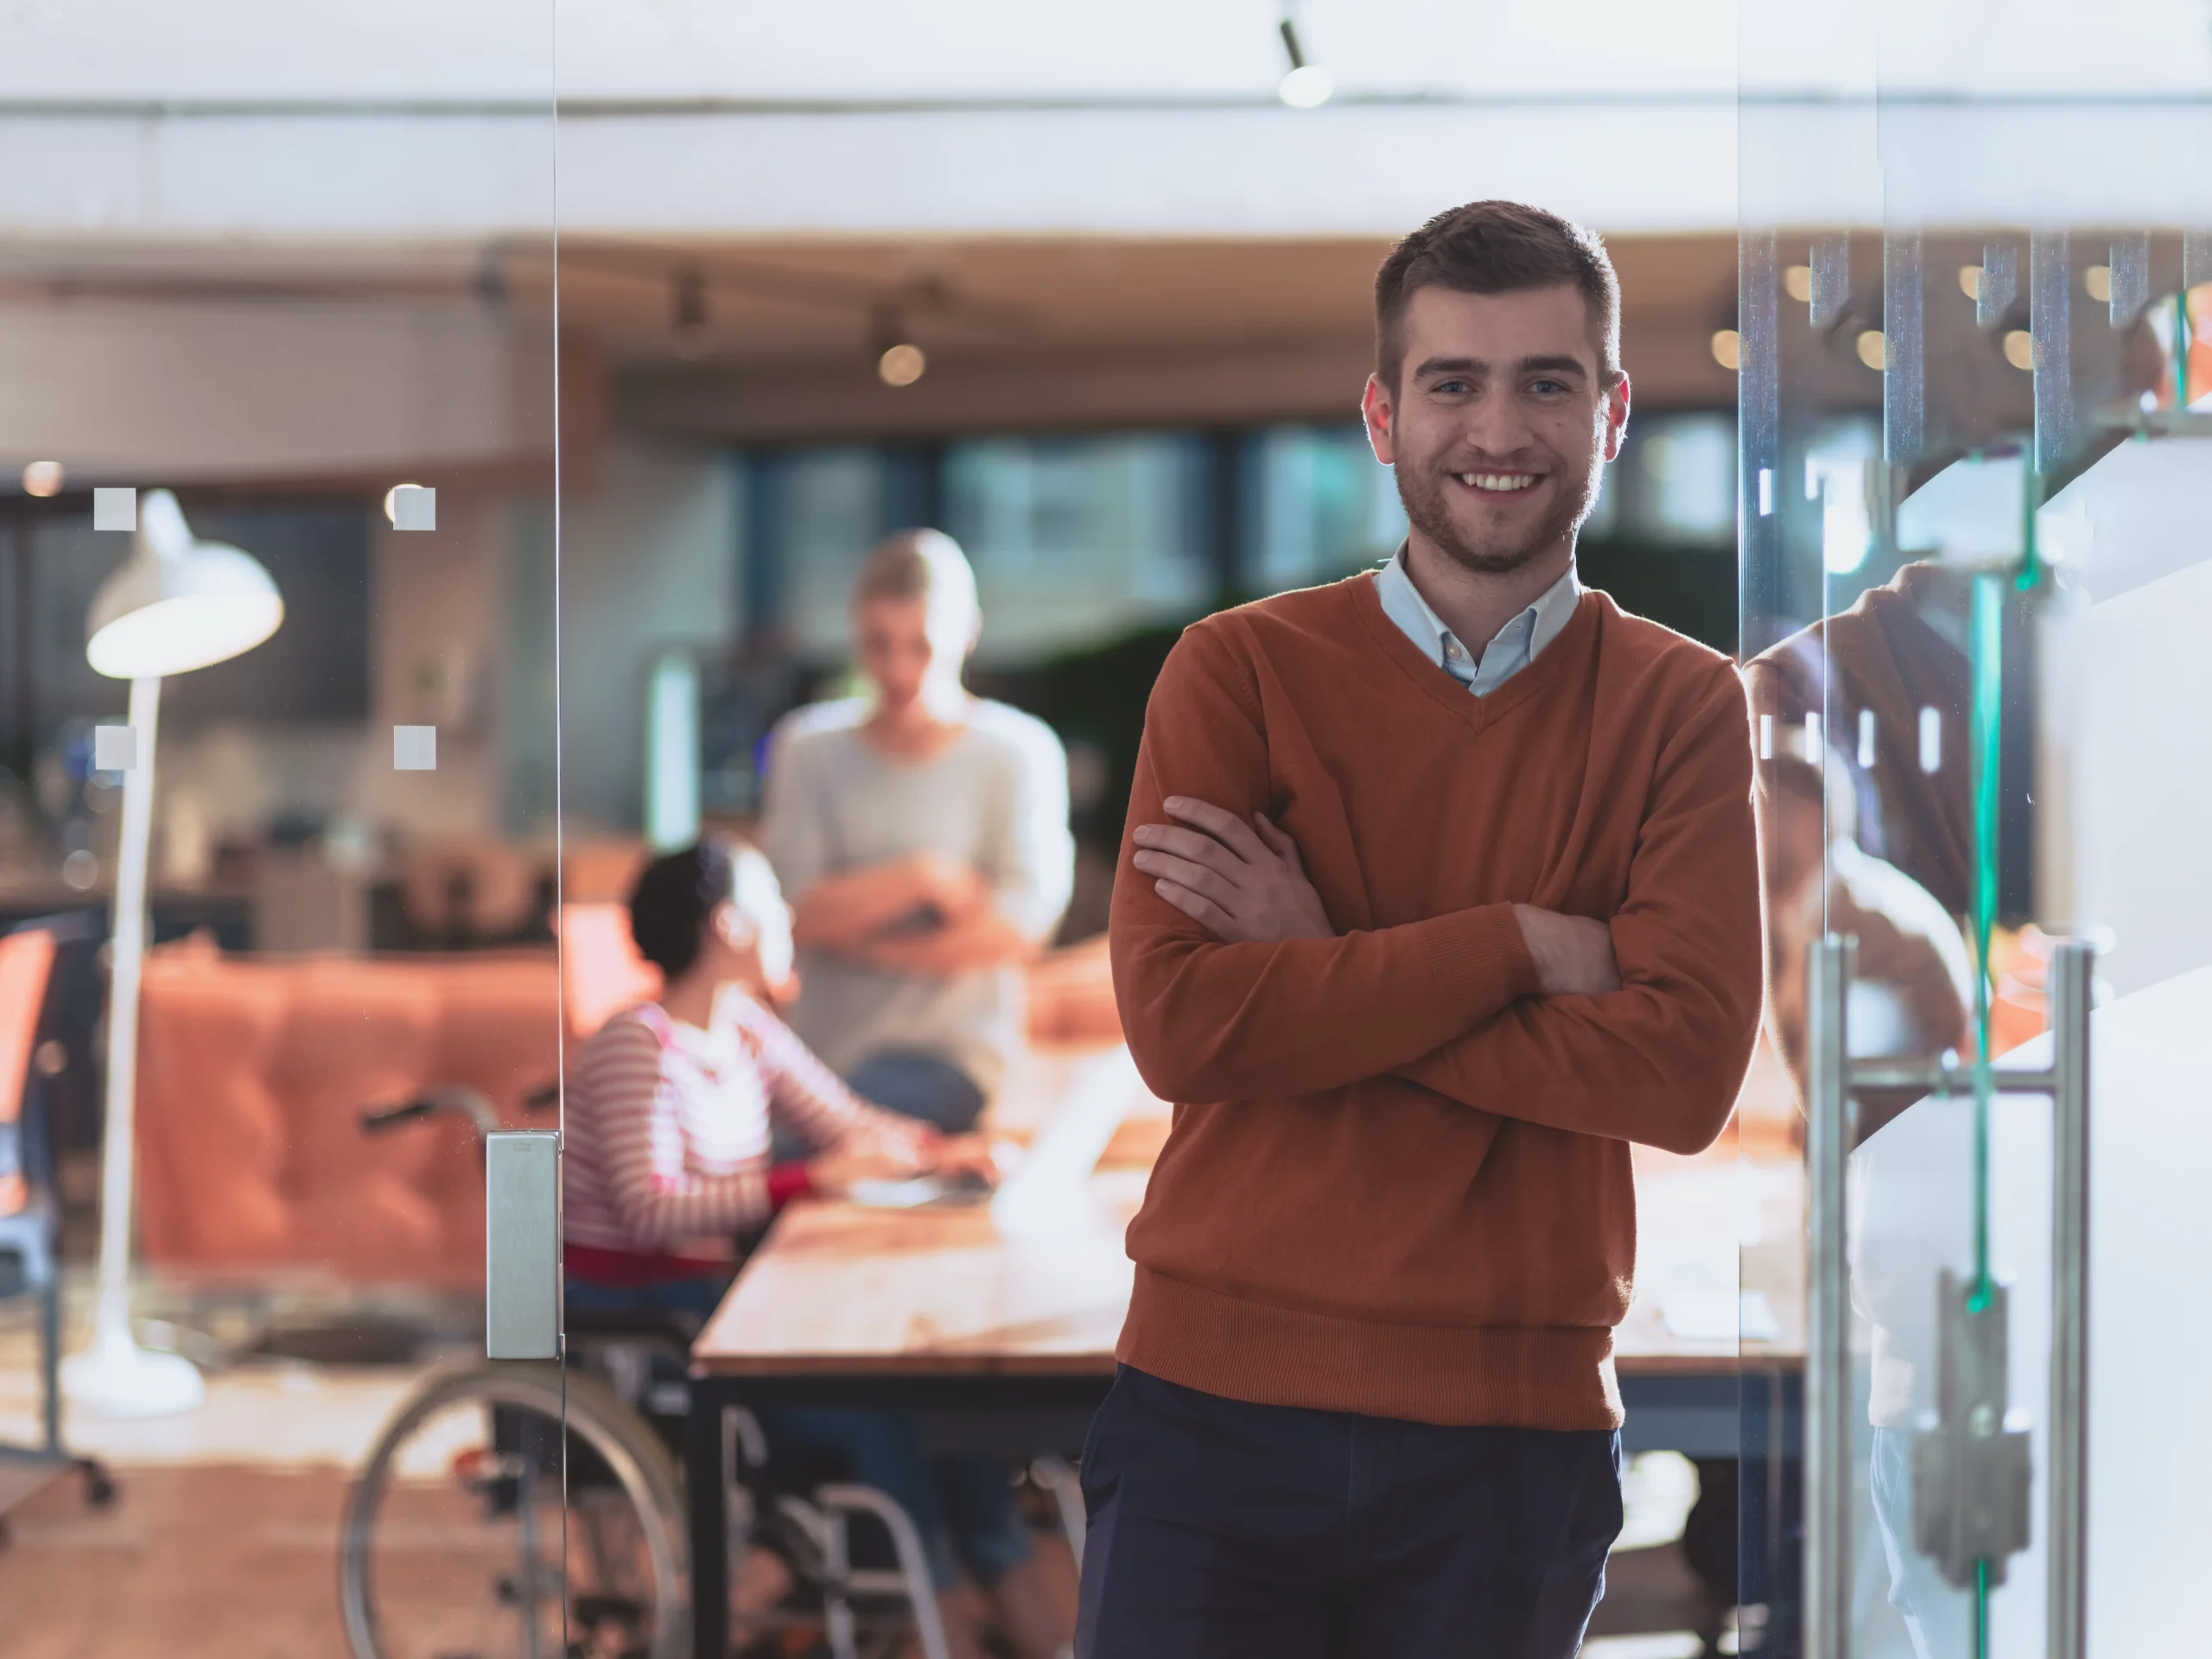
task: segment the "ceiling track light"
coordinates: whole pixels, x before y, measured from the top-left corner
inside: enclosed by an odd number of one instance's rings
[[[927,370],[927,358],[922,348],[908,337],[899,308],[887,304],[875,307],[872,315],[872,340],[877,376],[887,387],[905,388],[916,383]]]
[[[1314,109],[1327,102],[1333,94],[1335,84],[1326,70],[1307,60],[1293,17],[1287,14],[1280,20],[1279,29],[1290,67],[1279,83],[1278,96],[1284,105],[1299,109]]]

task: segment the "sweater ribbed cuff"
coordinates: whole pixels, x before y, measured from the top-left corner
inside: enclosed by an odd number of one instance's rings
[[[1439,1003],[1460,1020],[1463,1031],[1479,1025],[1522,996],[1534,995],[1541,988],[1540,975],[1510,902],[1477,906],[1435,918],[1425,940]]]

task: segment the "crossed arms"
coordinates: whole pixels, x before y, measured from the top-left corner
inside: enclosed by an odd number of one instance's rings
[[[1749,1058],[1760,1004],[1760,936],[1745,706],[1735,676],[1720,669],[1663,741],[1643,804],[1624,901],[1609,918],[1566,917],[1523,904],[1488,904],[1394,926],[1338,931],[1296,843],[1265,816],[1269,785],[1264,719],[1251,675],[1211,628],[1186,633],[1156,687],[1132,797],[1129,868],[1116,890],[1113,933],[1116,989],[1133,1054],[1154,1091],[1184,1103],[1296,1095],[1393,1075],[1474,1109],[1554,1128],[1694,1152],[1723,1128]]]
[[[925,852],[818,880],[804,891],[794,914],[794,938],[804,948],[830,950],[888,972],[923,976],[950,976],[1024,960],[1036,950],[1035,941],[996,910],[989,885],[976,868]],[[904,925],[924,914],[935,923],[924,931]]]
[[[798,734],[778,735],[761,827],[764,844],[794,904],[794,939],[804,949],[830,952],[888,973],[926,977],[957,976],[1020,962],[1033,956],[1057,925],[1069,898],[1074,855],[1067,825],[1065,757],[1048,729],[1035,722],[999,721],[998,741],[1013,747],[978,801],[982,822],[971,857],[956,858],[929,849],[842,868],[830,849],[848,843],[852,835],[834,772],[825,772],[823,745]]]

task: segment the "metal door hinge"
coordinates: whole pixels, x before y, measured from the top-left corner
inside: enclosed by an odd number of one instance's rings
[[[1955,1587],[1973,1588],[1985,1563],[1991,1588],[2005,1582],[2007,1559],[2029,1545],[2031,1468],[2028,1432],[2008,1427],[2008,1293],[2003,1286],[1991,1286],[1981,1296],[1948,1269],[1938,1274],[1937,1422],[1916,1434],[1912,1445],[1912,1510],[1915,1545]]]

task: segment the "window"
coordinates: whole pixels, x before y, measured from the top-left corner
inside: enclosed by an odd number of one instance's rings
[[[978,658],[985,662],[1026,661],[1144,626],[1195,616],[1206,607],[1215,587],[1204,533],[1206,480],[1205,446],[1187,435],[1129,434],[1092,437],[976,440],[952,444],[944,461],[944,528],[963,545],[976,569],[985,619]]]
[[[780,580],[783,618],[799,654],[817,658],[842,658],[848,649],[848,611],[851,586],[869,549],[885,534],[886,464],[880,450],[856,447],[801,451],[775,458],[766,478],[770,520],[765,550]]]
[[[1720,411],[1660,415],[1631,424],[1630,447],[1624,456],[1618,534],[1656,545],[1733,547],[1736,527],[1736,435],[1733,418]]]
[[[1250,493],[1252,555],[1247,565],[1247,582],[1266,593],[1332,581],[1389,557],[1406,534],[1407,524],[1391,471],[1376,461],[1363,430],[1357,427],[1278,426],[1256,435],[1245,470]]]

